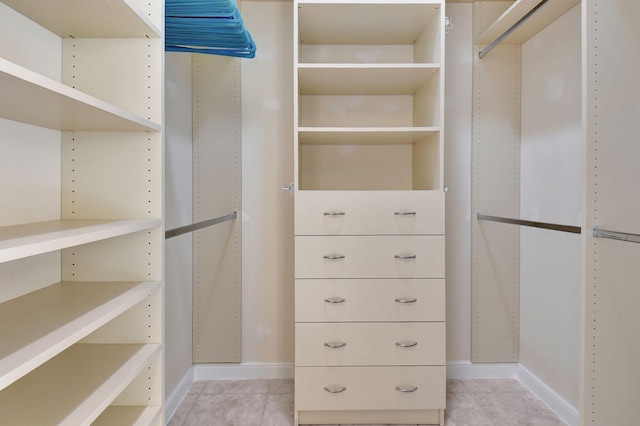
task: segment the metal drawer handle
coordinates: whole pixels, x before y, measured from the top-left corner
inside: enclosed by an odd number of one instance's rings
[[[417,212],[415,211],[396,211],[395,210],[394,215],[399,216],[413,216],[417,215]]]
[[[403,304],[410,304],[415,303],[417,302],[417,298],[397,298],[396,297],[395,302]]]
[[[324,255],[323,258],[329,260],[336,260],[345,259],[346,256],[342,254],[334,254],[330,255]]]
[[[345,391],[346,391],[347,388],[343,386],[339,387],[324,387],[324,390],[327,392],[334,394],[341,393]]]
[[[417,257],[417,255],[400,255],[396,254],[394,257],[395,259],[404,260],[409,260],[416,259]]]
[[[346,214],[345,212],[341,211],[338,211],[334,212],[324,212],[323,215],[325,216],[334,217],[341,216],[345,216]]]
[[[347,300],[346,299],[338,297],[331,297],[329,298],[325,298],[324,301],[328,303],[335,304],[343,303]]]
[[[345,342],[326,342],[325,341],[324,346],[332,349],[336,349],[341,348],[346,346],[348,344]]]
[[[406,388],[402,388],[398,386],[397,386],[394,388],[398,391],[405,393],[409,393],[414,392],[418,389],[417,386],[410,387]]]
[[[417,346],[418,342],[416,341],[399,341],[401,342],[396,342],[395,344],[397,347],[408,348]]]

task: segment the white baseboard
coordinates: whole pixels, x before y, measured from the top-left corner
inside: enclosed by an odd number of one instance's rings
[[[165,402],[165,422],[168,424],[186,395],[195,381],[194,366],[192,366],[183,377],[176,387],[167,398]]]
[[[522,365],[518,363],[517,377],[521,383],[527,387],[558,415],[563,420],[570,426],[579,426],[579,413],[577,409],[569,403],[528,369]]]
[[[237,364],[195,364],[195,381],[210,380],[249,379],[294,379],[294,363],[239,363]]]

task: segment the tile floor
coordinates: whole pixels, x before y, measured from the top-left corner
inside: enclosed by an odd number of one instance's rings
[[[170,421],[168,426],[293,426],[293,380],[274,380],[250,380],[204,381],[195,383]],[[477,379],[473,380],[447,380],[447,408],[445,420],[446,426],[559,426],[566,425],[542,402],[515,379]]]

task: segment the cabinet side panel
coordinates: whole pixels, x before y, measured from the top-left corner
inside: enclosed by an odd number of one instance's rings
[[[637,424],[637,403],[640,398],[640,381],[637,361],[640,357],[640,341],[638,335],[640,288],[637,284],[640,273],[640,244],[592,237],[593,226],[608,230],[640,234],[640,198],[638,192],[640,146],[637,142],[637,136],[640,131],[640,110],[637,71],[640,66],[640,28],[636,20],[640,13],[640,3],[633,0],[620,0],[602,1],[591,0],[583,2],[583,75],[585,84],[584,117],[586,136],[585,163],[585,220],[583,224],[583,254],[584,258],[583,295],[583,340],[582,388],[580,412],[582,425]]]
[[[477,213],[519,218],[520,158],[520,46],[500,45],[480,61],[474,52],[473,158],[472,207],[472,350],[471,361],[476,362],[518,362],[519,323],[519,232],[518,227],[476,220]],[[485,2],[476,5],[474,16],[474,26],[482,26],[482,7]]]
[[[131,112],[143,118],[159,123],[162,119],[162,94],[163,80],[161,40],[157,39],[72,39],[63,40],[63,83]]]
[[[242,128],[240,59],[210,55],[193,55],[192,70],[193,92],[193,219],[195,223],[241,211],[241,183],[242,163],[241,156]],[[193,362],[241,362],[242,300],[241,242],[241,219],[197,231],[193,235]]]

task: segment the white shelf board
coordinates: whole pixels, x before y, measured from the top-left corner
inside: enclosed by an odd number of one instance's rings
[[[0,262],[5,262],[97,241],[157,227],[161,225],[161,219],[128,219],[126,220],[60,220],[0,227]]]
[[[0,392],[0,409],[3,423],[11,426],[58,425],[75,426],[90,425],[149,363],[161,353],[161,346],[157,344],[137,345],[133,344],[76,344],[7,388]]]
[[[337,127],[333,128],[323,127],[298,127],[298,133],[299,143],[313,145],[391,145],[410,144],[418,142],[440,131],[437,127],[368,127],[364,128],[360,127],[353,128]]]
[[[61,37],[88,38],[129,38],[146,37],[159,38],[161,33],[159,29],[139,10],[135,3],[129,0],[93,0],[89,1],[67,0],[46,0],[46,7],[41,0],[2,0],[5,4],[52,32]]]
[[[308,2],[299,2],[299,26],[300,30],[299,39],[301,44],[356,45],[379,44],[413,44],[422,32],[432,16],[437,13],[440,6],[439,2],[431,3],[423,1],[395,3],[385,2],[365,2],[359,1],[346,3],[325,1],[316,3]]]
[[[160,125],[75,89],[6,60],[0,57],[0,117],[56,130],[85,131],[161,131]]]
[[[159,406],[111,406],[106,409],[94,423],[92,423],[92,426],[111,426],[115,425],[122,426],[148,426],[155,423],[161,414],[161,410]]]
[[[356,95],[360,94],[377,95],[394,95],[413,94],[431,77],[439,70],[439,65],[435,64],[298,64],[299,80],[300,95]]]
[[[160,282],[62,282],[0,304],[0,348],[0,391],[122,313],[135,305],[160,288]]]
[[[521,44],[529,39],[576,5],[580,3],[580,0],[550,0],[542,6],[517,29],[502,42],[506,44]],[[530,11],[539,4],[541,0],[518,0],[508,9],[476,40],[476,44],[490,44],[504,33]]]

